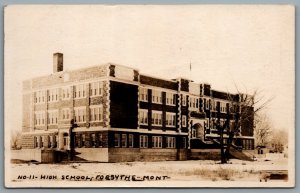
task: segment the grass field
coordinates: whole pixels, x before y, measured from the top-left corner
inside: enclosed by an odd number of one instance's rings
[[[174,161],[152,162],[136,162],[114,163],[79,163],[57,164],[20,163],[10,164],[9,179],[13,182],[23,182],[38,183],[49,182],[55,186],[55,184],[64,181],[70,181],[80,183],[83,181],[113,181],[117,182],[122,181],[126,182],[131,181],[158,182],[156,181],[174,182],[178,183],[194,181],[203,182],[251,182],[270,181],[270,173],[283,173],[287,174],[288,166],[286,157],[274,160],[269,160],[261,159],[252,162],[233,159],[227,164],[221,164],[217,161],[202,160],[190,161]],[[287,179],[278,179],[282,181]]]

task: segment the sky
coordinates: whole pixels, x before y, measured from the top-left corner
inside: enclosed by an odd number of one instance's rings
[[[148,6],[142,5],[138,6],[90,5],[65,6],[51,5],[43,6],[23,5],[6,6],[4,15],[5,35],[4,59],[5,67],[5,130],[21,130],[22,120],[22,81],[38,76],[52,74],[53,53],[61,51],[64,55],[64,70],[71,70],[111,62],[139,69],[140,73],[168,79],[180,77],[186,77],[198,83],[205,82],[211,84],[213,89],[231,92],[247,92],[251,94],[254,90],[259,90],[262,97],[266,100],[273,98],[264,111],[269,117],[275,129],[295,129],[295,59],[294,8],[290,6],[271,5],[241,6],[234,5],[228,6],[214,5]]]

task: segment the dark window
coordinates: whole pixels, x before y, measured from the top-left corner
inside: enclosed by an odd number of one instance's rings
[[[129,134],[129,147],[134,147],[134,138],[133,134]]]
[[[120,135],[119,134],[115,134],[114,137],[114,146],[116,147],[120,147]]]
[[[122,134],[122,147],[127,147],[127,135],[126,134]]]

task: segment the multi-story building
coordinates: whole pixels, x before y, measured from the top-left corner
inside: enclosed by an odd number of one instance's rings
[[[241,112],[246,108],[251,109],[252,107],[246,107],[241,105],[242,94],[230,94],[213,90],[209,84],[197,84],[190,80],[181,78],[170,80],[140,74],[138,70],[115,64],[106,64],[69,71],[63,71],[63,55],[55,52],[54,57],[53,73],[48,76],[37,77],[23,82],[23,126],[22,149],[50,149],[63,152],[73,150],[76,157],[86,160],[104,162],[156,160],[187,160],[187,152],[192,149],[210,149],[217,148],[220,136],[215,123],[222,124],[229,118],[232,125],[236,120],[230,111],[233,107],[236,111],[235,115],[239,115],[240,129],[239,135],[235,136],[235,144],[241,146],[245,149],[253,149],[254,144],[253,131],[253,113],[249,113],[248,118],[244,120]]]

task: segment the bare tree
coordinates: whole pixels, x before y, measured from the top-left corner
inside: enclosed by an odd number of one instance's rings
[[[272,133],[272,126],[269,119],[266,114],[259,113],[257,117],[256,116],[255,125],[254,134],[256,142],[256,145],[261,146],[265,146],[269,143]]]
[[[11,149],[20,149],[21,147],[21,133],[20,131],[16,131],[12,133],[11,136],[11,141],[10,139],[11,145]]]
[[[272,149],[273,152],[278,153],[282,153],[284,149],[285,145],[286,147],[288,143],[288,135],[287,131],[282,129],[283,130],[273,130],[272,135],[271,141],[268,143],[271,145]]]
[[[257,89],[251,94],[243,94],[237,89],[239,93],[235,95],[231,94],[226,94],[229,102],[227,105],[227,117],[225,123],[222,125],[220,122],[220,109],[218,112],[218,120],[215,124],[219,132],[220,137],[219,138],[220,142],[221,158],[221,164],[227,163],[230,153],[230,147],[238,148],[233,143],[234,137],[241,134],[241,125],[247,125],[250,127],[254,128],[254,122],[258,117],[258,113],[263,109],[271,102],[272,98],[266,100]],[[228,136],[226,145],[224,142],[224,133]],[[234,120],[231,124],[230,120]]]

